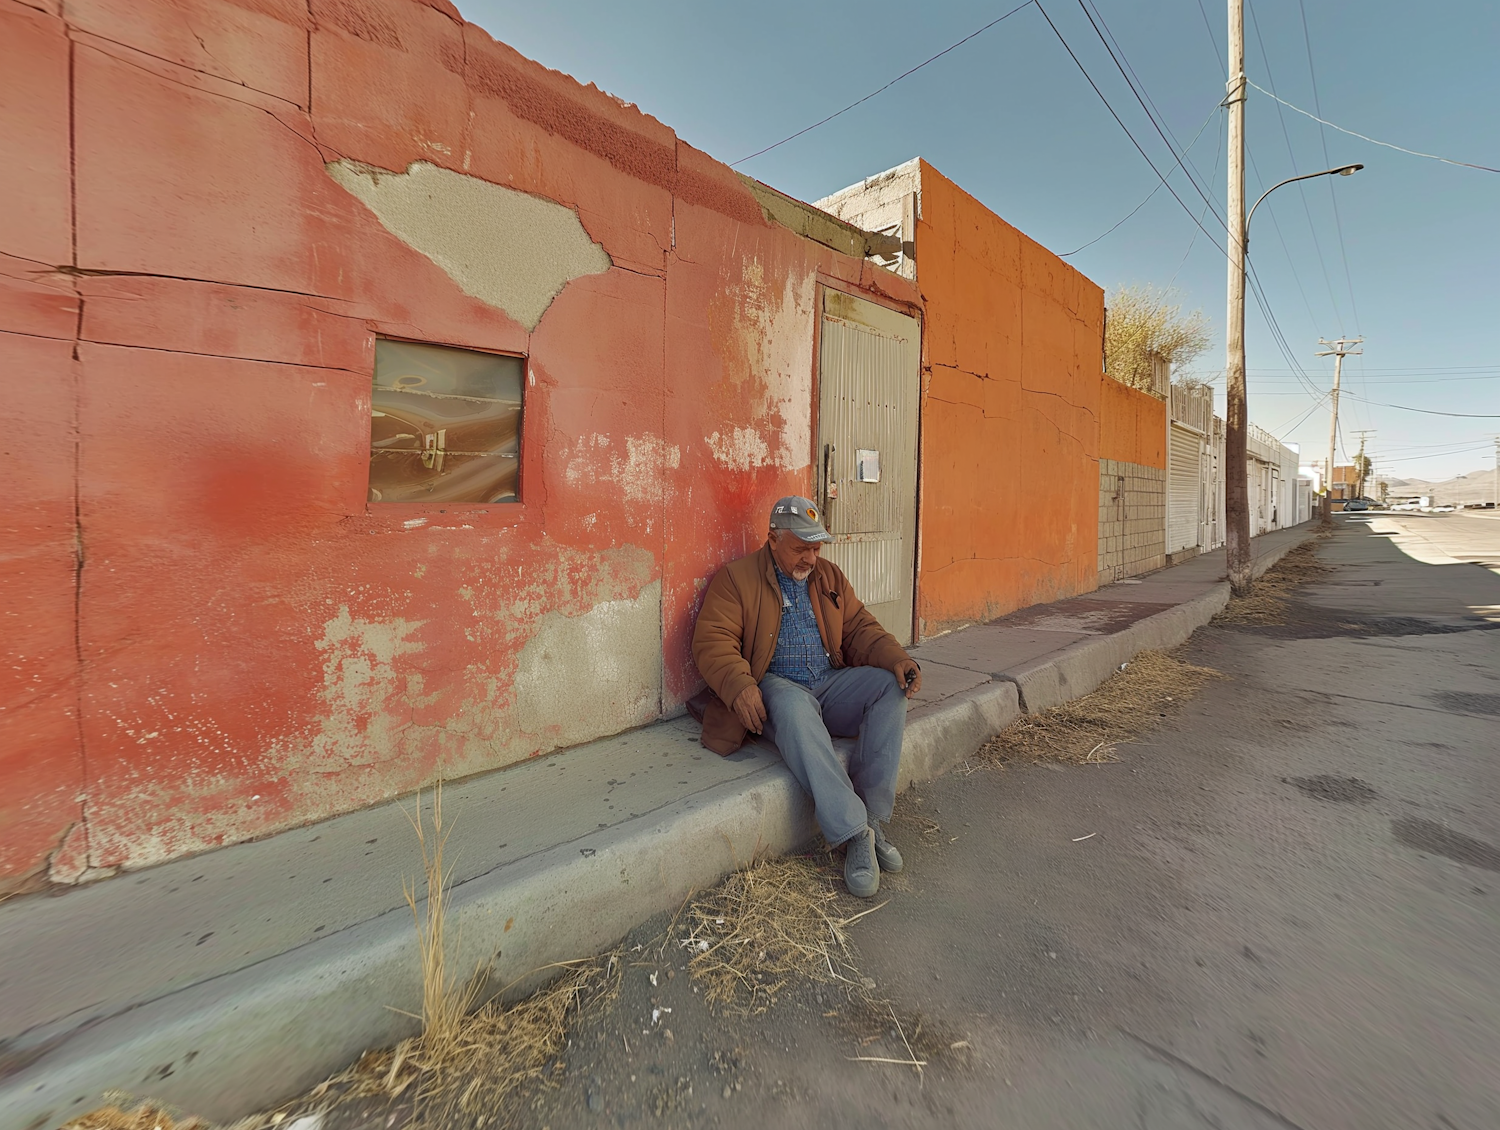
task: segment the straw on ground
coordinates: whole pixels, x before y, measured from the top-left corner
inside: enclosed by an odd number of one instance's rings
[[[859,976],[846,929],[850,923],[884,904],[849,915],[843,913],[829,871],[805,856],[763,861],[735,873],[718,886],[695,897],[687,907],[678,944],[690,953],[689,972],[702,986],[707,1004],[728,1013],[747,1015],[764,1013],[794,979],[859,984]]]
[[[1218,671],[1190,664],[1163,651],[1142,651],[1091,694],[1043,713],[1018,720],[980,750],[978,757],[989,762],[1058,760],[1081,764],[1099,764],[1117,760],[1114,745],[1134,738],[1193,696],[1208,680],[1223,677]]]
[[[1318,560],[1316,542],[1308,541],[1291,550],[1274,566],[1254,582],[1252,590],[1247,596],[1232,598],[1227,607],[1214,618],[1215,624],[1268,625],[1285,624],[1292,591],[1302,585],[1319,579],[1331,571],[1331,567]]]

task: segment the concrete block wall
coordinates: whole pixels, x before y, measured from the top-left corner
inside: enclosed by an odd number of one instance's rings
[[[1166,471],[1160,468],[1110,459],[1100,459],[1099,477],[1098,583],[1102,586],[1124,578],[1165,567]]]

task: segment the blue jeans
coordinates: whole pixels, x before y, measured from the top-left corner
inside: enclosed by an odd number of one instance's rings
[[[830,845],[841,844],[864,830],[870,821],[887,822],[892,815],[907,706],[906,696],[891,671],[867,666],[834,669],[811,688],[769,673],[761,680],[760,687],[768,716],[764,735],[775,744],[793,775],[814,801],[818,824]],[[832,744],[832,736],[853,737],[858,740],[846,771]]]

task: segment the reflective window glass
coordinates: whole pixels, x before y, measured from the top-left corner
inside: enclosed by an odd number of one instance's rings
[[[525,363],[523,358],[425,344],[380,340],[376,344],[372,405],[369,498],[370,502],[453,502],[494,503],[518,501],[519,462]]]

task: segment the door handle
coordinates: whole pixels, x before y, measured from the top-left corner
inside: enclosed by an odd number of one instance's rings
[[[836,445],[829,443],[824,445],[823,460],[823,509],[831,532],[831,516],[833,505],[838,498],[837,483],[834,477],[834,457],[836,450]]]

